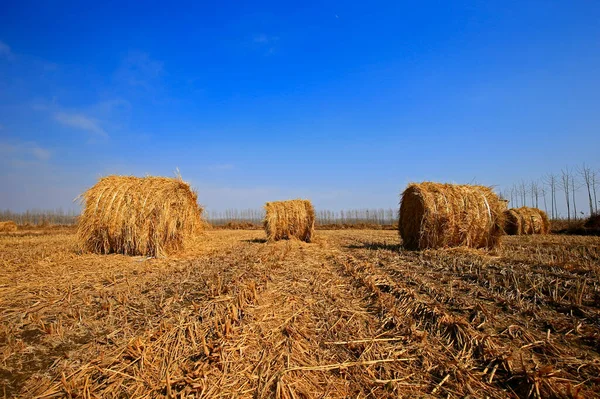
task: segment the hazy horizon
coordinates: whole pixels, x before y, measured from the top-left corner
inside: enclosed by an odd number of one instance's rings
[[[106,174],[174,176],[176,168],[199,192],[199,202],[209,210],[258,209],[267,201],[300,197],[312,199],[317,209],[397,208],[401,190],[410,182],[433,181],[492,185],[503,191],[522,181],[528,182],[584,163],[599,171],[600,89],[600,3],[529,2],[512,5],[497,1],[465,4],[388,2],[369,4],[354,2],[312,2],[295,5],[267,2],[231,6],[191,4],[174,7],[125,3],[116,8],[103,4],[7,2],[0,20],[0,208],[18,212],[33,209],[77,208],[74,198]],[[578,211],[589,212],[586,192],[578,191]],[[565,216],[564,194],[558,193],[559,211]]]

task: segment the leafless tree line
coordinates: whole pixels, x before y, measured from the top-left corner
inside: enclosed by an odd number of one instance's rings
[[[266,212],[262,209],[245,209],[241,210],[235,209],[228,209],[224,211],[204,211],[203,217],[210,223],[214,225],[223,225],[231,222],[242,223],[247,223],[246,222],[255,224],[260,223],[263,219]]]
[[[530,206],[544,209],[553,220],[562,217],[558,210],[558,198],[563,197],[566,208],[568,221],[577,220],[579,216],[578,212],[576,195],[581,189],[585,190],[589,204],[589,215],[598,213],[598,206],[597,189],[600,184],[600,170],[595,170],[584,163],[580,166],[576,167],[567,166],[561,169],[559,173],[550,173],[537,180],[527,182],[523,180],[502,191],[501,196],[510,201],[511,207]],[[583,215],[585,213],[580,209],[579,213]]]
[[[327,210],[316,210],[316,223],[321,225],[328,224],[364,224],[391,225],[397,222],[398,218],[398,211],[390,208],[388,209],[378,208],[380,209],[355,209],[335,211]],[[245,223],[247,222],[256,224],[261,223],[264,217],[264,210],[260,209],[247,209],[243,210],[231,209],[223,211],[209,211],[205,213],[205,217],[210,224],[217,225],[223,225],[232,222]]]
[[[364,209],[353,209],[337,211],[321,210],[316,210],[316,223],[321,225],[328,224],[358,224],[391,225],[397,223],[398,217],[398,209]],[[78,214],[74,209],[66,212],[61,209],[55,210],[29,210],[25,212],[0,211],[0,221],[12,220],[21,225],[62,224],[67,225],[76,224]],[[205,211],[203,216],[210,223],[214,225],[224,225],[231,222],[260,224],[264,218],[266,212],[262,209],[228,209],[224,211]]]
[[[567,166],[561,169],[559,173],[550,173],[537,180],[528,181],[523,180],[500,192],[501,197],[510,200],[510,207],[531,206],[544,209],[552,219],[557,219],[562,217],[558,210],[559,198],[563,197],[566,208],[568,221],[576,220],[578,216],[577,199],[576,195],[582,188],[586,191],[590,214],[598,213],[598,202],[597,192],[600,185],[600,170],[593,169],[584,163],[578,167]],[[337,211],[323,210],[318,210],[316,216],[318,224],[366,224],[389,225],[396,223],[398,219],[398,209],[368,209],[364,208]],[[8,210],[0,211],[0,221],[12,220],[19,224],[76,224],[78,213],[72,209],[66,212],[60,208],[55,210],[30,210],[19,213]],[[238,222],[261,223],[264,217],[264,209],[230,209],[223,211],[205,211],[204,216],[210,224],[220,225],[232,222]]]
[[[398,210],[389,208],[387,209],[380,208],[378,209],[356,209],[336,211],[324,210],[320,210],[316,212],[317,224],[364,224],[387,225],[391,225],[398,222]]]
[[[0,221],[6,221],[11,220],[20,225],[24,225],[28,224],[33,225],[51,224],[56,225],[56,224],[67,225],[75,224],[79,213],[72,209],[68,211],[65,211],[61,208],[53,210],[39,210],[35,209],[22,212],[13,212],[9,210],[0,211]]]

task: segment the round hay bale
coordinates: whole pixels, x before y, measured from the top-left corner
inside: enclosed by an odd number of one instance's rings
[[[17,224],[15,222],[11,221],[3,221],[5,222],[0,222],[0,232],[14,232],[18,230]]]
[[[183,248],[188,240],[197,232],[201,225],[201,209],[197,203],[197,195],[188,184],[179,179],[159,177],[146,177],[120,176],[112,175],[100,179],[98,183],[80,196],[85,208],[78,222],[78,240],[83,250],[101,254],[114,253],[149,256],[164,256]]]
[[[584,227],[590,229],[596,230],[600,230],[600,213],[596,213],[591,215],[590,216],[586,221],[584,224]]]
[[[402,194],[399,219],[399,233],[403,240],[403,246],[408,249],[421,249],[465,246],[475,248],[492,248],[498,245],[502,234],[504,206],[497,195],[488,187],[482,186],[445,184],[428,182],[410,184]]]
[[[268,240],[272,241],[295,238],[306,242],[310,242],[314,233],[315,215],[314,208],[309,200],[296,199],[298,200],[267,202],[264,207],[266,211],[264,222],[264,226]]]
[[[550,224],[547,213],[537,208],[523,207],[510,209],[504,212],[505,218],[504,231],[509,235],[521,235],[548,234],[550,231]]]
[[[504,230],[506,234],[511,235],[519,235],[523,234],[522,232],[523,226],[522,219],[519,213],[514,210],[516,209],[510,209],[505,211],[504,210],[505,221],[504,226]]]

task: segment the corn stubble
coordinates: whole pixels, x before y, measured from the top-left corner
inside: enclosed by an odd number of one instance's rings
[[[503,246],[490,251],[461,248],[404,252],[394,231],[322,231],[311,245],[295,239],[265,244],[260,231],[211,230],[194,237],[184,251],[165,259],[86,253],[78,256],[76,236],[63,230],[42,235],[25,231],[0,237],[0,381],[8,397],[72,398],[137,397],[345,398],[350,397],[461,397],[586,398],[600,395],[599,292],[600,237],[523,236],[505,237]]]

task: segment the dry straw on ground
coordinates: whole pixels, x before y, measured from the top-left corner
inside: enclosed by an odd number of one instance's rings
[[[505,218],[504,230],[508,235],[513,235],[549,234],[550,230],[550,223],[547,214],[540,209],[527,207],[522,207],[520,208],[514,208],[504,212]]]
[[[489,187],[470,185],[456,185],[425,182],[410,184],[403,193],[400,207],[399,230],[405,248],[412,249],[438,248],[464,246],[476,248],[492,248],[496,246],[502,233],[504,206],[498,197]]]
[[[186,242],[201,226],[201,209],[197,203],[197,196],[188,184],[179,179],[159,177],[146,177],[118,176],[113,175],[101,178],[98,183],[80,196],[85,204],[85,209],[79,221],[78,234],[79,242],[83,250],[99,253],[120,253],[130,255],[163,256],[183,248]]]
[[[6,221],[4,222],[0,222],[0,232],[13,232],[18,230],[16,223],[12,221]]]
[[[310,242],[314,233],[315,215],[314,208],[309,200],[304,200],[298,199],[294,200],[269,202],[265,203],[266,216],[265,214],[264,226],[268,240],[273,241],[284,239],[296,238],[306,242]]]

